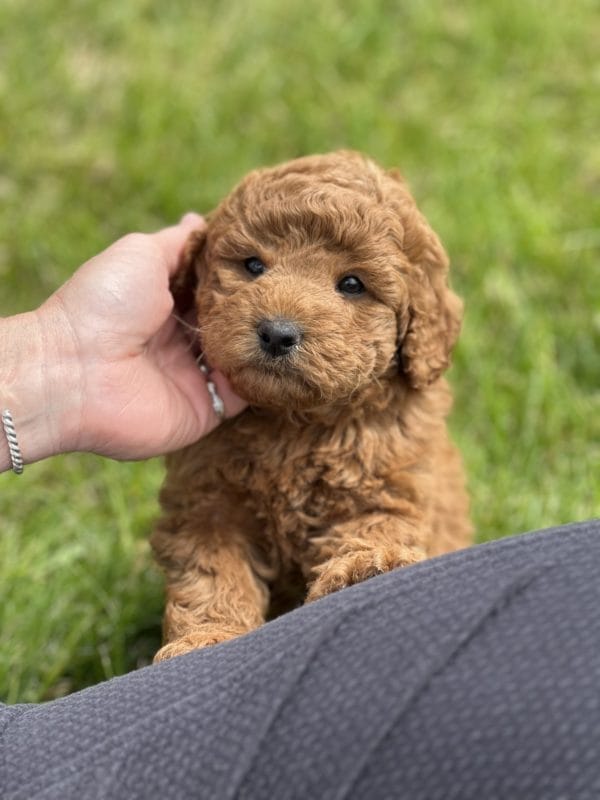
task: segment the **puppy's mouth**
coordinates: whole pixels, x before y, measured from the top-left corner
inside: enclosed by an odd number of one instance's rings
[[[287,378],[302,378],[302,372],[299,367],[294,353],[289,353],[275,358],[271,358],[262,354],[258,354],[255,358],[249,361],[247,365],[250,368],[265,372],[267,374],[279,377],[284,380]]]
[[[320,395],[320,391],[308,379],[290,354],[273,359],[260,355],[255,358],[239,365],[229,378],[234,390],[251,404],[261,406],[298,409],[312,406]]]

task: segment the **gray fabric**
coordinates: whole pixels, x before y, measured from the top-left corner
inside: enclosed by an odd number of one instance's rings
[[[249,798],[272,800],[326,798],[407,798],[411,800],[583,800],[600,798],[600,523],[590,522],[491,543],[382,576],[286,615],[241,639],[150,667],[46,705],[0,707],[0,796],[5,800],[120,798]]]

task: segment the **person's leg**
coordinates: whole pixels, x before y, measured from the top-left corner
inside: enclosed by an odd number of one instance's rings
[[[177,658],[44,705],[4,708],[7,717],[1,741],[4,758],[0,795],[7,800],[42,798],[141,798],[362,798],[554,800],[598,800],[600,787],[600,524],[591,522],[485,545],[386,574],[299,609],[240,639]]]

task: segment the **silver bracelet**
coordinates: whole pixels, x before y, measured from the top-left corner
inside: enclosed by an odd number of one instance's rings
[[[9,453],[12,469],[15,474],[21,474],[23,471],[23,458],[18,443],[15,429],[11,413],[7,408],[2,411],[2,422],[8,443]]]

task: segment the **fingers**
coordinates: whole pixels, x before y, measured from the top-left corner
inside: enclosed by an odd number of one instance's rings
[[[185,358],[180,364],[176,383],[187,401],[187,411],[180,412],[185,415],[186,422],[177,426],[179,436],[170,438],[169,449],[175,449],[191,444],[210,432],[223,420],[238,415],[248,404],[234,393],[226,377],[217,370],[204,371],[188,351]],[[191,410],[193,416],[188,416]]]
[[[202,216],[194,212],[187,212],[177,224],[163,229],[153,234],[150,234],[151,238],[158,244],[162,252],[168,267],[169,275],[173,275],[177,269],[182,251],[188,238],[193,231],[200,230],[204,228],[206,224]]]

